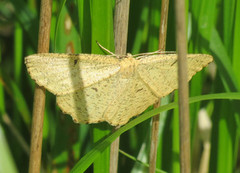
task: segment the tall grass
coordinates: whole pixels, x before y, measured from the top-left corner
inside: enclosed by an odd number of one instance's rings
[[[191,147],[194,170],[198,169],[201,153],[202,141],[199,142],[198,119],[198,113],[201,108],[206,110],[212,123],[211,138],[211,152],[209,166],[209,172],[239,172],[239,137],[240,133],[239,108],[239,94],[233,94],[229,92],[238,92],[240,81],[239,73],[240,65],[240,2],[236,0],[211,1],[205,0],[187,1],[188,31],[188,53],[206,53],[214,56],[214,64],[195,75],[190,83],[190,97],[197,99],[203,97],[195,97],[203,94],[216,93],[226,93],[215,100],[215,96],[209,95],[190,105],[191,125]],[[73,171],[102,172],[108,172],[109,160],[109,147],[111,142],[121,134],[120,149],[127,154],[119,154],[119,172],[144,172],[148,169],[144,163],[148,163],[148,159],[150,143],[150,117],[161,111],[168,111],[161,114],[160,123],[158,155],[157,166],[158,170],[169,172],[179,172],[179,138],[178,115],[176,99],[173,95],[163,98],[162,102],[165,106],[151,111],[151,106],[145,113],[110,135],[111,128],[106,122],[94,125],[82,125],[74,124],[70,116],[63,115],[55,103],[55,96],[47,92],[45,115],[44,119],[42,168],[42,172],[67,172],[74,167]],[[29,144],[34,83],[27,74],[23,57],[36,52],[37,44],[37,31],[39,20],[39,1],[10,0],[0,2],[0,14],[2,15],[0,29],[0,73],[0,134],[1,138],[0,155],[7,159],[0,159],[0,172],[27,172],[29,156],[25,150],[22,143],[4,119],[4,116],[8,116],[21,137]],[[113,14],[115,1],[80,0],[74,1],[53,2],[50,52],[94,53],[101,54],[105,53],[97,46],[96,41],[114,53],[113,20]],[[132,0],[130,6],[129,21],[128,52],[135,53],[155,51],[158,47],[158,31],[160,20],[161,3],[157,0]],[[174,2],[170,1],[168,29],[166,51],[176,51],[175,36]],[[196,150],[201,151],[196,155]],[[131,159],[128,154],[136,159]],[[90,166],[94,161],[94,167]]]

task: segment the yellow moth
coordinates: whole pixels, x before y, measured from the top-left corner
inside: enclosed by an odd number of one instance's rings
[[[177,54],[141,54],[135,59],[130,53],[125,56],[104,55],[86,54],[66,54],[47,53],[31,55],[25,58],[27,69],[31,77],[39,85],[44,87],[57,96],[57,103],[63,112],[72,116],[75,123],[95,123],[105,121],[114,126],[118,125],[122,125],[128,122],[130,118],[143,112],[148,107],[158,101],[162,97],[167,95],[178,87],[177,64]],[[213,60],[212,56],[203,54],[187,54],[188,72],[188,80],[190,80],[194,74],[209,64]]]

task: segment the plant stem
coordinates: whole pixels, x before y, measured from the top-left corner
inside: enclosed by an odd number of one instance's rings
[[[158,135],[159,127],[159,122],[160,114],[158,114],[154,116],[152,120],[151,141],[150,155],[149,162],[149,173],[155,173],[156,167],[157,154],[157,150],[159,138],[159,133]],[[169,0],[162,0],[161,11],[161,21],[159,29],[159,50],[161,51],[165,51],[166,40],[167,30],[168,11],[169,4]],[[160,106],[161,102],[160,98],[158,102],[159,103],[154,104],[154,108],[156,108]]]
[[[129,13],[129,9],[130,1],[128,0],[117,0],[115,3],[114,25],[115,47],[115,54],[119,54],[123,55],[126,54],[127,43],[128,23]],[[118,165],[118,161],[119,145],[120,137],[119,137],[111,144],[110,159],[110,165],[109,172],[112,173],[117,173]],[[116,127],[112,130],[114,131],[118,129],[118,127]]]
[[[187,69],[188,69],[186,56],[187,54],[186,32],[185,9],[185,1],[181,0],[175,0],[176,26],[177,47],[178,57],[178,75],[179,97],[179,114],[180,142],[180,172],[183,173],[190,173],[191,168],[190,159],[190,137],[189,116],[189,108],[188,87],[188,81],[187,83],[188,74]]]
[[[40,171],[41,163],[42,141],[43,119],[44,119],[45,97],[45,88],[41,87],[36,84],[35,89],[34,95],[33,112],[32,126],[31,133],[31,145],[30,150],[29,169],[29,173],[39,173]],[[50,52],[49,51],[50,32],[51,16],[52,0],[42,0],[41,2],[40,17],[38,45],[38,53]]]

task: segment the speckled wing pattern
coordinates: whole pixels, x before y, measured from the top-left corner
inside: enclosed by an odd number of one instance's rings
[[[127,57],[119,59],[113,56],[86,54],[73,55],[71,54],[37,54],[26,57],[25,62],[30,76],[35,80],[38,85],[43,86],[57,96],[57,103],[63,112],[72,116],[73,120],[77,123],[95,123],[105,121],[114,126],[118,125],[122,125],[128,122],[130,118],[143,112],[149,106],[153,104],[160,98],[168,94],[177,88],[177,56],[174,54],[162,54],[148,55],[140,57],[136,60],[131,55]],[[188,55],[188,77],[189,81],[193,75],[212,61],[211,55],[196,54]]]
[[[130,118],[137,115],[141,113],[150,105],[157,101],[158,98],[154,95],[142,81],[136,80],[136,76],[126,79],[122,77],[121,73],[119,73],[107,79],[101,81],[95,84],[90,87],[85,88],[69,94],[63,95],[57,97],[57,102],[60,108],[66,113],[72,115],[74,122],[94,123],[106,121],[112,125],[121,125],[127,123]],[[73,106],[76,109],[72,109]]]

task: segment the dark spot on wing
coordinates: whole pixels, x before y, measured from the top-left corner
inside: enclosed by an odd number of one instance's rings
[[[170,66],[173,66],[177,61],[176,59]]]
[[[139,89],[135,92],[138,92],[144,89],[142,88],[140,89]]]
[[[76,58],[74,61],[74,65],[76,65],[78,61]]]
[[[93,87],[92,89],[96,91],[97,93],[98,89]]]

